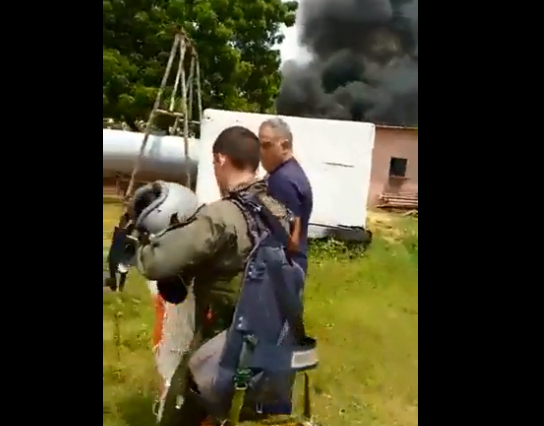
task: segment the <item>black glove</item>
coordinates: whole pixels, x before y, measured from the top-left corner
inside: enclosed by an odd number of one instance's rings
[[[159,293],[164,300],[169,303],[174,304],[179,304],[185,301],[188,294],[187,288],[182,278],[177,276],[170,278],[157,281],[157,285]]]

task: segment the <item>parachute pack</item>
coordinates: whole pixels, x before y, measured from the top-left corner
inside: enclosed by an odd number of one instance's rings
[[[309,379],[307,371],[316,368],[318,364],[316,340],[307,335],[303,320],[303,308],[301,295],[304,281],[304,274],[298,266],[290,261],[286,251],[289,236],[279,221],[256,197],[246,194],[236,194],[229,199],[244,213],[254,245],[245,266],[240,293],[231,326],[190,353],[183,368],[188,368],[195,385],[186,395],[187,403],[200,404],[217,424],[235,426],[239,423],[242,408],[259,414],[260,407],[280,404],[291,400],[294,380],[297,373],[304,372],[305,390],[303,419],[310,421]]]

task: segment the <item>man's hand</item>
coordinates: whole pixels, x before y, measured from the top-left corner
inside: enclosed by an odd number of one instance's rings
[[[288,247],[288,252],[292,254],[298,252],[300,248],[301,225],[301,220],[299,217],[295,217],[293,223],[291,230]]]

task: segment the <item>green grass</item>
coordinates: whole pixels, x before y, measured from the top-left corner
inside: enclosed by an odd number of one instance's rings
[[[317,419],[323,426],[416,426],[418,422],[418,226],[416,220],[382,215],[372,217],[370,226],[375,232],[375,240],[365,254],[343,250],[343,246],[330,243],[312,247],[309,276],[306,286],[306,316],[309,332],[318,338],[321,363],[313,375],[314,409]],[[133,272],[123,296],[104,293],[103,300],[103,426],[151,426],[155,420],[150,409],[155,395],[156,378],[151,351],[151,329],[153,321],[153,309],[145,282],[137,273]],[[114,206],[104,206],[104,243],[109,238],[108,232],[115,220],[107,218],[118,214]],[[119,333],[115,331],[116,314],[121,315],[118,319]],[[116,343],[117,333],[121,339]]]

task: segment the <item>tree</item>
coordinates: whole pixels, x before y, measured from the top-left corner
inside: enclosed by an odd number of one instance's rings
[[[270,109],[278,92],[281,78],[279,71],[280,60],[279,51],[274,47],[282,41],[281,26],[293,26],[297,3],[274,0],[103,0],[103,116],[126,120],[131,125],[138,119],[146,119],[149,113],[165,70],[167,61],[176,31],[182,26],[194,42],[198,52],[201,66],[203,107],[262,112]]]

